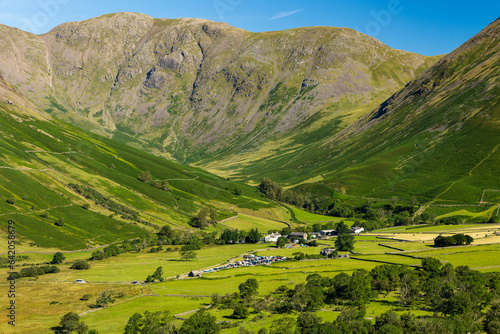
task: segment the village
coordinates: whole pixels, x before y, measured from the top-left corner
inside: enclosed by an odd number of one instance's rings
[[[290,258],[278,256],[257,256],[253,254],[247,254],[249,255],[244,255],[242,260],[231,262],[225,265],[219,266],[201,271],[191,271],[188,275],[188,277],[200,277],[204,274],[227,269],[230,269],[247,266],[266,265],[270,265],[275,262],[290,260],[294,260],[294,258]],[[286,237],[291,243],[286,245],[284,248],[288,249],[293,248],[311,247],[306,242],[308,238],[320,240],[324,239],[328,239],[338,234],[333,230],[321,230],[311,234],[304,232],[292,232]],[[283,237],[280,233],[274,232],[264,237],[259,241],[262,243],[277,243],[279,238]],[[319,254],[328,258],[332,258],[332,254],[335,254],[336,248],[325,247],[327,248],[322,248]],[[350,234],[358,235],[362,232],[364,232],[364,228],[360,227],[352,227],[350,230]],[[350,258],[346,253],[341,255],[335,255],[334,258]]]

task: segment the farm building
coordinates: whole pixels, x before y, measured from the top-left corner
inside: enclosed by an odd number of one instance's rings
[[[282,235],[277,232],[276,232],[269,235],[268,235],[261,239],[261,241],[266,243],[277,242],[278,238]]]
[[[364,232],[364,228],[362,227],[353,227],[355,226],[351,227],[350,232],[352,234],[358,234],[362,232]]]
[[[320,253],[320,254],[324,256],[328,256],[334,252],[335,252],[336,249],[334,248],[323,248]]]
[[[323,237],[328,236],[332,236],[336,234],[336,231],[334,230],[321,230],[317,233],[319,233],[319,235]]]
[[[288,238],[292,240],[298,240],[302,239],[307,240],[308,234],[304,232],[292,232],[289,236],[288,234]]]

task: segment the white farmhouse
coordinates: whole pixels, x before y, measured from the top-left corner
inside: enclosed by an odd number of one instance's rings
[[[261,239],[262,242],[268,243],[277,242],[278,238],[282,235],[277,232],[276,232],[269,235],[268,235]]]

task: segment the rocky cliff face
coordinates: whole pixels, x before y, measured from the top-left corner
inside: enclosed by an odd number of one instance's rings
[[[160,20],[141,14],[121,13],[108,15],[81,22],[62,24],[44,36],[36,36],[3,26],[0,41],[6,47],[0,50],[0,72],[23,93],[45,109],[59,117],[87,127],[91,124],[94,131],[103,132],[118,139],[139,145],[145,139],[150,149],[171,154],[179,160],[192,162],[220,155],[235,155],[255,147],[271,139],[284,138],[303,128],[308,121],[345,115],[362,105],[382,101],[438,59],[392,49],[373,38],[349,29],[320,27],[257,34],[231,27],[226,24],[197,19]]]

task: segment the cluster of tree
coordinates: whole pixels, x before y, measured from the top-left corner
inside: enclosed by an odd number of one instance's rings
[[[182,325],[178,328],[174,325],[174,317],[167,311],[150,312],[146,311],[143,315],[136,313],[131,317],[129,319],[125,329],[124,334],[190,334],[194,333],[207,334],[212,334],[219,333],[221,328],[217,321],[216,317],[208,313],[205,309],[201,309],[184,321]]]
[[[202,229],[217,224],[217,212],[212,208],[204,207],[199,210],[199,211],[196,216],[192,217],[188,223],[192,226],[198,228]]]
[[[323,214],[331,213],[334,209],[338,211],[344,211],[338,200],[330,197],[322,196],[313,196],[308,193],[301,193],[291,189],[285,189],[276,182],[265,176],[258,187],[258,190],[267,198],[274,201],[278,201],[291,204],[303,208],[308,211]],[[350,212],[342,212],[348,216],[352,213]]]
[[[252,229],[248,232],[243,230],[239,230],[225,229],[221,234],[212,244],[224,245],[229,244],[234,244],[243,241],[247,243],[256,243],[261,239],[261,235],[257,229]]]
[[[73,333],[75,332],[79,334],[99,334],[98,330],[91,329],[89,330],[88,326],[83,322],[77,314],[73,312],[69,312],[61,318],[59,323],[59,327],[58,327],[53,330],[57,333],[65,334],[68,333]]]
[[[274,320],[270,327],[261,329],[258,333],[322,333],[326,334],[349,333],[454,333],[477,332],[497,333],[500,327],[500,273],[483,273],[472,270],[466,266],[453,267],[450,263],[443,265],[439,260],[432,258],[424,258],[420,268],[411,268],[407,266],[379,265],[369,272],[362,269],[349,274],[341,273],[331,278],[313,274],[308,276],[305,283],[297,284],[292,290],[283,284],[272,294],[264,298],[258,296],[258,282],[254,279],[249,279],[239,284],[237,292],[220,296],[214,293],[211,306],[223,309],[233,309],[232,318],[237,319],[244,319],[248,317],[252,308],[255,314],[265,311],[282,314],[299,314],[296,319],[287,316]],[[180,328],[173,327],[173,318],[166,312],[136,314],[130,318],[125,330],[125,334],[162,333],[219,333],[221,329],[214,318],[203,309],[185,321]],[[391,311],[376,317],[374,324],[365,318],[366,314],[365,305],[382,293],[387,295],[390,291],[398,291],[398,301],[402,308],[422,307],[435,312],[435,316],[418,318],[409,313],[399,315]],[[312,313],[324,307],[326,303],[333,305],[343,310],[334,322],[324,321]]]
[[[158,189],[171,192],[172,190],[168,182],[165,180],[158,181],[153,179],[151,174],[150,171],[145,171],[140,175],[138,179],[141,181],[146,183]]]
[[[480,327],[469,326],[470,319],[459,319],[439,317],[433,317],[425,319],[419,319],[410,313],[405,313],[400,315],[392,311],[388,311],[375,318],[375,324],[365,318],[367,316],[365,307],[349,308],[341,312],[335,321],[331,322],[325,321],[320,317],[313,313],[308,312],[300,313],[296,320],[291,317],[285,317],[272,322],[269,332],[263,331],[258,333],[280,334],[285,333],[302,333],[307,334],[312,333],[331,334],[350,333],[355,334],[361,333],[408,334],[418,333],[435,334],[444,334],[467,333],[469,328],[475,329]],[[494,326],[498,326],[498,321],[489,314],[487,324],[494,323]],[[487,333],[497,333],[498,327],[495,327],[490,330],[486,329]]]
[[[245,289],[241,288],[236,292],[222,296],[216,295],[212,296],[212,306],[224,309],[232,308],[235,317],[245,316],[247,309],[253,308],[256,313],[263,311],[284,314],[300,312],[298,319],[289,323],[298,328],[300,333],[457,333],[486,331],[490,333],[497,333],[492,329],[500,329],[500,273],[482,273],[465,266],[454,267],[448,263],[444,265],[438,260],[433,258],[424,258],[420,268],[411,268],[407,266],[381,265],[373,268],[370,272],[362,269],[349,274],[341,273],[332,278],[313,274],[308,276],[305,284],[301,283],[290,289],[285,285],[280,286],[273,294],[260,299],[255,292],[248,294],[244,293]],[[389,311],[377,318],[374,325],[364,319],[365,313],[364,306],[380,294],[388,294],[393,291],[398,291],[398,301],[402,309],[420,307],[435,312],[435,317],[428,319],[418,319],[409,314],[398,316]],[[326,304],[335,305],[343,310],[336,322],[324,323],[307,312],[313,312],[323,308]],[[427,327],[430,331],[421,331]]]
[[[89,199],[94,201],[96,205],[98,205],[108,210],[121,215],[121,218],[139,222],[142,222],[137,211],[131,209],[108,198],[92,188],[77,184],[71,183],[67,185],[76,192]]]
[[[0,260],[0,268],[6,268],[11,266],[11,261],[13,260],[7,257],[1,257]],[[29,256],[25,255],[16,255],[15,258],[16,258],[16,262],[19,262],[29,260]]]
[[[457,235],[449,236],[439,236],[434,239],[434,245],[437,247],[445,247],[463,245],[468,245],[472,243],[474,239],[471,236],[462,234],[455,234]]]
[[[106,259],[110,257],[116,256],[122,253],[127,252],[132,250],[133,248],[130,242],[126,241],[127,242],[123,242],[121,245],[113,244],[108,246],[102,249],[95,250],[89,260],[93,261],[98,260],[102,260]]]
[[[8,276],[7,280],[18,279],[24,277],[36,277],[47,274],[60,272],[60,269],[56,266],[34,266],[30,267],[23,268],[18,272],[10,272],[9,276]]]
[[[92,308],[104,308],[113,303],[116,301],[116,298],[121,298],[125,295],[121,292],[117,293],[113,290],[105,290],[100,293],[96,299],[96,300],[95,304],[88,305]]]
[[[416,221],[412,217],[418,208],[416,200],[407,205],[397,205],[398,198],[394,198],[389,204],[378,205],[372,200],[367,200],[363,205],[356,207],[343,204],[339,199],[309,192],[298,192],[292,189],[285,189],[277,183],[266,177],[265,176],[257,188],[268,199],[291,204],[302,208],[310,212],[325,215],[348,218],[361,218],[373,222],[378,222],[383,221],[383,227],[393,226],[408,225],[415,223],[421,223],[429,221],[435,217],[425,214],[420,215]],[[366,226],[361,226],[368,230],[369,224]]]

